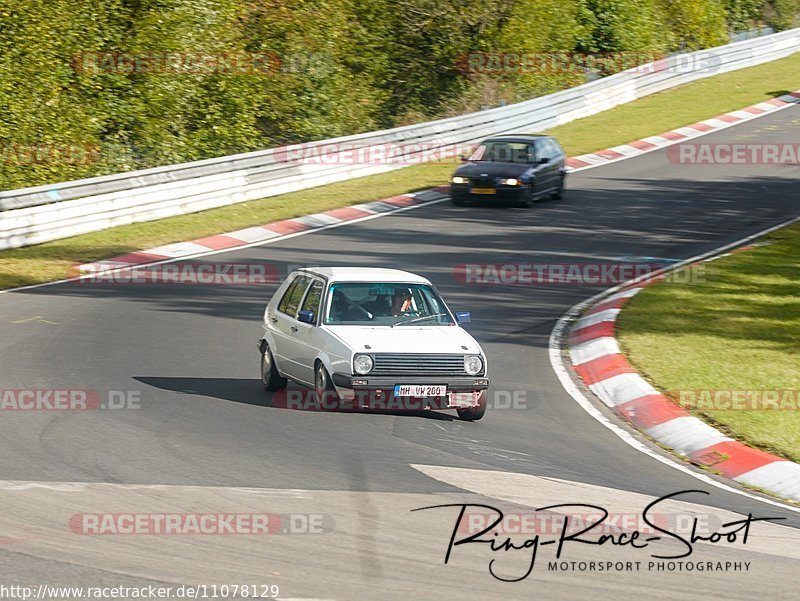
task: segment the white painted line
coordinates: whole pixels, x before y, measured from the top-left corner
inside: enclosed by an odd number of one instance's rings
[[[276,497],[297,498],[308,498],[312,497],[312,491],[304,489],[288,489],[216,486],[145,484],[121,484],[88,482],[24,481],[0,480],[0,490],[7,491],[22,491],[36,489],[40,489],[64,492],[83,492],[96,489],[121,490],[127,491],[132,490],[141,490],[168,491],[178,489],[188,491],[197,491],[206,490],[242,493]]]
[[[634,373],[623,373],[590,385],[588,386],[608,407],[613,407],[646,396],[659,394],[657,390],[648,383],[640,376]]]
[[[680,416],[644,430],[645,434],[683,455],[687,455],[722,442],[726,442],[732,440],[704,422],[695,417],[689,416]]]
[[[616,338],[612,337],[600,337],[571,347],[570,351],[572,359],[574,365],[580,365],[601,357],[614,354],[620,354],[620,349]]]

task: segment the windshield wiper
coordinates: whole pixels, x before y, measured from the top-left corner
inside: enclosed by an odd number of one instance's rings
[[[445,316],[448,315],[445,313],[438,313],[419,317],[408,320],[401,321],[391,324],[391,328],[397,325],[408,324],[426,320],[433,318]]]

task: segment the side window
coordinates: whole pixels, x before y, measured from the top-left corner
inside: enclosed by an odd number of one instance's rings
[[[296,317],[298,307],[305,291],[309,284],[310,278],[303,276],[298,276],[290,285],[280,302],[278,306],[279,311],[292,317]]]
[[[309,310],[314,312],[315,318],[319,316],[320,301],[321,299],[323,288],[323,284],[321,280],[314,280],[309,288],[300,310]]]
[[[535,159],[538,163],[538,161],[543,158],[551,158],[550,152],[545,139],[539,139],[535,141],[536,155]]]
[[[550,155],[551,159],[555,159],[560,157],[563,153],[559,144],[552,138],[547,140],[547,143],[550,149]]]

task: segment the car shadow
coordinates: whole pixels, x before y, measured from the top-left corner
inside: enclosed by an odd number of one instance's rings
[[[145,376],[132,379],[154,388],[194,396],[211,398],[272,409],[299,412],[350,414],[370,414],[400,417],[418,417],[442,421],[458,420],[458,416],[434,409],[406,411],[387,409],[369,409],[348,407],[346,403],[334,408],[332,403],[321,406],[314,400],[314,391],[291,384],[286,390],[270,392],[264,391],[258,379],[240,378],[210,378]]]

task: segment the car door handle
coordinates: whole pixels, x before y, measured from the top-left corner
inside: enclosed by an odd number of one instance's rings
[[[295,326],[291,326],[291,331],[293,332],[297,332],[298,330],[299,329]]]
[[[270,319],[273,323],[277,323],[277,321],[278,321],[276,317],[271,317]]]

